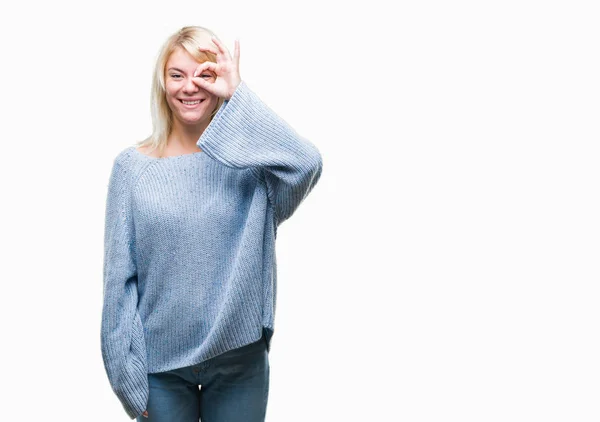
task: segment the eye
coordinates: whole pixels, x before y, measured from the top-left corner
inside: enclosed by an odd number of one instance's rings
[[[206,79],[207,78],[213,78],[213,75],[212,74],[208,74],[204,73],[206,74],[202,74],[201,77]]]
[[[179,78],[182,76],[178,74],[171,74],[170,76],[175,79]]]

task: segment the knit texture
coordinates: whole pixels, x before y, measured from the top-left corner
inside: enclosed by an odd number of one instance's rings
[[[108,187],[105,222],[101,345],[104,364],[112,388],[130,418],[134,419],[146,409],[149,393],[148,374],[197,364],[227,351],[257,341],[264,333],[269,351],[274,330],[277,278],[275,247],[278,226],[290,217],[319,180],[322,170],[322,159],[319,151],[312,143],[301,137],[279,117],[242,81],[231,98],[223,104],[197,143],[202,152],[162,158],[149,157],[132,146],[121,151],[114,160]]]

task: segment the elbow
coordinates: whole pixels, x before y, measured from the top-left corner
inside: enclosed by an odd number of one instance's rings
[[[311,149],[310,160],[309,158],[310,164],[310,187],[314,186],[320,178],[322,173],[323,162],[322,155],[318,149],[313,145]]]
[[[315,161],[315,165],[313,166],[311,182],[310,184],[312,189],[316,184],[319,180],[321,176],[322,172],[322,159],[319,154],[319,158]]]
[[[300,195],[302,199],[298,202],[302,202],[313,189],[321,177],[323,165],[322,155],[316,147],[311,144],[310,153],[305,155],[306,159],[304,169],[299,175],[299,178],[297,182],[296,190]]]
[[[320,151],[316,146],[316,145],[309,140],[305,138],[301,138],[302,142],[301,143],[302,147],[300,151],[299,157],[302,157],[302,167],[304,167],[304,172],[308,174],[311,179],[318,179],[320,176],[322,171],[323,161],[322,155]]]

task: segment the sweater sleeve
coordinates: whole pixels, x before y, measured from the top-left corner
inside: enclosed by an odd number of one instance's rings
[[[135,247],[133,225],[130,204],[130,179],[126,165],[117,157],[114,162],[109,182],[106,209],[104,240],[103,301],[101,328],[101,346],[104,365],[112,388],[130,418],[134,419],[146,409],[149,392],[146,357],[146,351],[141,321],[137,308],[138,295],[137,290],[137,274],[134,251]]]
[[[230,99],[225,101],[196,144],[210,156],[228,166],[238,168],[251,168],[255,175],[266,183],[269,200],[274,209],[275,222],[277,226],[290,217],[319,180],[322,170],[322,157],[315,145],[297,134],[287,123],[276,114],[242,81]]]

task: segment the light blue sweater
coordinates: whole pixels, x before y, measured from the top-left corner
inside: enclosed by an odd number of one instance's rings
[[[130,418],[134,419],[146,409],[149,391],[147,374],[193,365],[257,340],[265,333],[269,350],[274,328],[277,278],[275,248],[277,226],[290,217],[319,180],[322,170],[322,159],[317,147],[299,135],[267,106],[242,81],[231,98],[223,104],[197,143],[202,152],[163,158],[153,158],[141,153],[133,146],[122,150],[115,159],[109,182],[105,222],[101,345],[104,364],[112,388]]]

